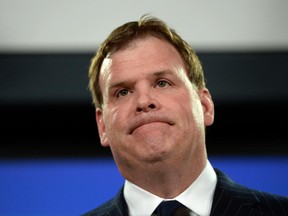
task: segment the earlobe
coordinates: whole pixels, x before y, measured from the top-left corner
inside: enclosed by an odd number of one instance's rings
[[[103,117],[103,110],[99,108],[97,108],[96,111],[96,119],[98,130],[99,135],[101,144],[102,146],[107,147],[109,146],[109,144],[106,134],[105,123]]]
[[[205,126],[209,126],[213,124],[214,120],[214,105],[211,94],[207,88],[203,88],[198,90],[198,94],[200,98],[203,110],[203,112],[204,122]]]

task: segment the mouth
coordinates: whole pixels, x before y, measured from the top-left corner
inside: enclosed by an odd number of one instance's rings
[[[128,134],[132,135],[134,131],[139,128],[145,125],[155,123],[162,123],[167,124],[171,126],[175,125],[174,124],[170,119],[164,116],[146,116],[148,117],[141,118],[137,118],[133,121],[132,121],[128,131]]]

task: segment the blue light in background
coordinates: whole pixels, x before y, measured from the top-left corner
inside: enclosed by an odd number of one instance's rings
[[[124,181],[112,159],[108,158],[97,159],[50,159],[0,160],[0,216],[52,216],[79,215],[96,207],[116,194],[122,185]],[[288,176],[287,168],[288,162],[288,157],[281,157],[225,156],[210,157],[210,161],[214,167],[221,169],[237,182],[253,188],[287,196],[288,192],[287,184]]]

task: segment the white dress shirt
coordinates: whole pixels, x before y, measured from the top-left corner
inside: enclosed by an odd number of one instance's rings
[[[191,210],[195,213],[200,216],[209,216],[211,211],[213,197],[217,181],[217,176],[209,161],[208,160],[206,166],[194,182],[184,191],[179,195],[171,200],[176,200]],[[149,192],[126,180],[124,187],[124,197],[127,203],[130,216],[150,216],[157,207],[164,199],[153,194]]]

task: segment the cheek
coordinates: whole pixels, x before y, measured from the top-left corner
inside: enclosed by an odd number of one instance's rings
[[[105,119],[105,123],[107,132],[109,132],[109,130],[110,130],[114,127],[118,125],[117,122],[119,118],[119,115],[116,109],[110,108],[108,108],[109,112],[107,114],[106,112]]]
[[[126,113],[125,112],[125,108],[124,110],[120,107],[108,107],[109,113],[108,113],[105,115],[106,129],[107,134],[111,137],[111,136],[115,136],[115,134],[123,130],[124,130],[125,122],[127,121],[127,117],[125,117]]]
[[[187,120],[186,121],[189,126],[189,128],[193,127],[193,128],[201,126],[203,121],[203,117],[202,106],[200,101],[197,97],[189,94],[182,98],[182,99],[179,103],[180,108],[179,109],[179,114],[181,115],[181,119]],[[182,102],[185,101],[185,103]]]

